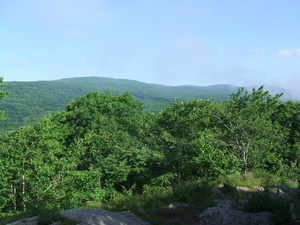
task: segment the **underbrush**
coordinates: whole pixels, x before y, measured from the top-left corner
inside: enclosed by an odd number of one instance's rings
[[[27,213],[21,212],[17,213],[11,212],[9,213],[1,214],[0,219],[0,225],[5,225],[9,223],[10,223],[26,218],[30,217],[31,215]]]
[[[252,197],[249,199],[248,203],[245,208],[245,211],[252,212],[259,212],[268,211],[272,213],[273,214],[271,218],[274,223],[278,225],[282,225],[289,224],[291,219],[291,213],[289,207],[289,200],[285,199],[273,199],[265,192],[261,192],[263,193],[253,193]]]
[[[244,210],[250,212],[257,212],[268,211],[272,213],[271,220],[277,225],[282,225],[289,224],[291,220],[290,202],[294,202],[296,205],[300,206],[300,196],[299,192],[295,195],[289,198],[285,198],[281,199],[271,198],[268,192],[270,186],[281,186],[283,185],[295,188],[298,188],[298,181],[287,178],[278,177],[274,174],[263,172],[256,171],[254,172],[250,172],[246,174],[236,174],[227,176],[220,181],[223,182],[222,195],[228,196],[232,198],[240,198],[243,192],[239,192],[235,187],[239,186],[242,187],[246,187],[251,188],[259,186],[265,186],[265,192],[252,192],[252,195],[247,204]]]
[[[18,213],[13,212],[4,214],[1,214],[0,219],[0,225],[4,225],[10,223],[20,220],[36,216],[38,216],[38,224],[41,225],[48,225],[58,221],[61,221],[60,225],[74,225],[79,223],[75,221],[71,221],[64,218],[58,213],[56,212],[66,209],[70,207],[60,208],[59,208],[52,204],[48,206],[45,202],[37,201],[31,201],[33,202],[29,202],[27,206],[27,210],[23,212],[16,212]]]
[[[241,196],[241,193],[235,188],[236,187],[228,183],[224,183],[222,189],[221,188],[221,193],[216,196],[219,198],[231,198],[235,200],[239,200]]]
[[[291,187],[297,188],[299,183],[295,180],[291,180],[293,179],[279,177],[274,174],[269,173],[261,171],[252,171],[254,172],[249,172],[245,174],[233,174],[222,178],[220,182],[222,183],[226,183],[230,184],[234,186],[238,186],[249,187],[249,188],[258,186],[267,185],[285,185]]]
[[[176,211],[168,209],[168,205],[172,203],[188,203],[186,210],[194,209],[197,208],[199,211],[214,205],[214,196],[211,191],[212,186],[206,183],[201,183],[197,181],[189,181],[172,185],[168,182],[158,184],[157,179],[152,181],[151,185],[144,185],[142,193],[134,193],[133,189],[129,190],[125,190],[115,196],[106,204],[101,204],[101,208],[111,211],[120,211],[129,210],[144,219],[155,225],[165,224],[164,223],[163,219],[159,216],[165,214],[180,213],[184,214],[185,210],[176,210]],[[94,207],[95,203],[90,202],[87,206],[90,207]]]
[[[215,205],[215,198],[227,198],[239,200],[242,196],[241,192],[237,191],[236,186],[252,187],[264,185],[287,185],[291,187],[297,187],[298,183],[294,181],[281,179],[272,174],[253,172],[254,173],[229,175],[218,181],[209,183],[198,181],[193,181],[175,182],[173,174],[166,174],[152,180],[151,183],[143,186],[142,190],[137,190],[134,185],[129,189],[124,188],[122,192],[109,192],[103,201],[89,201],[82,205],[77,207],[97,208],[101,208],[106,210],[119,212],[129,210],[154,225],[164,225],[164,217],[169,216],[179,216],[184,215],[190,211],[200,211]],[[273,213],[273,221],[277,224],[286,224],[290,217],[290,211],[286,200],[271,199],[266,193],[254,193],[247,206],[246,211],[257,212],[261,210],[267,210]],[[25,218],[38,215],[40,218],[40,224],[49,224],[60,219],[64,220],[55,213],[61,209],[44,205],[36,205],[34,206],[28,205],[28,209],[26,213],[13,214],[15,213],[3,214],[0,218],[0,225],[10,223]],[[177,210],[172,210],[167,207],[172,203],[186,203],[189,205]],[[218,186],[221,182],[223,186],[221,193],[216,195],[212,193],[213,186]],[[299,200],[294,203],[300,206],[300,193],[294,198]],[[62,224],[76,224],[76,222],[68,221],[63,221]]]

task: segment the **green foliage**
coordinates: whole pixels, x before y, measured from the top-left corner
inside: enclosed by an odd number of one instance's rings
[[[232,185],[228,183],[224,183],[222,189],[221,188],[222,194],[223,194],[228,197],[238,197],[239,194],[237,188]]]
[[[224,175],[233,173],[238,167],[238,161],[231,155],[227,154],[226,150],[219,142],[213,134],[209,131],[205,131],[199,135],[200,137],[196,139],[192,142],[191,152],[192,156],[186,168],[186,170],[196,178],[206,181],[215,180]]]
[[[199,210],[203,210],[214,205],[214,196],[211,191],[212,186],[211,186],[206,183],[202,183],[194,181],[184,182],[177,184],[173,182],[174,175],[170,174],[166,174],[152,180],[151,185],[145,185],[141,194],[134,194],[133,189],[125,190],[113,197],[107,205],[102,205],[102,208],[115,211],[120,211],[129,210],[139,216],[153,224],[164,224],[161,215],[167,213],[174,213],[172,209],[167,208],[168,205],[175,202],[181,202],[188,203],[191,207],[195,207]],[[161,185],[158,184],[162,181]]]
[[[299,143],[300,137],[300,102],[295,102],[289,101],[280,105],[277,109],[272,116],[272,120],[279,124],[284,135],[285,140],[282,144],[285,146],[280,153],[282,157],[281,174],[288,178],[292,178],[299,177],[300,155],[300,147]]]
[[[215,197],[212,192],[212,186],[207,183],[207,182],[187,181],[188,182],[184,182],[180,183],[174,187],[174,194],[173,194],[175,202],[181,202],[188,203],[194,205],[196,205],[198,209],[203,210],[209,207],[210,207],[214,206],[215,202],[214,201]]]
[[[30,215],[34,216],[38,216],[38,224],[44,225],[48,225],[53,223],[59,221],[61,217],[59,213],[56,213],[60,210],[56,207],[52,207],[46,206],[43,202],[39,201],[35,202],[31,202],[27,210]]]
[[[4,90],[9,92],[8,96],[0,102],[0,110],[7,110],[6,116],[6,120],[0,124],[0,133],[15,130],[23,126],[29,125],[33,125],[40,120],[43,116],[52,112],[56,112],[64,110],[66,104],[73,100],[90,92],[95,92],[106,93],[107,90],[111,90],[115,94],[124,93],[129,91],[138,101],[144,103],[146,111],[157,113],[159,112],[174,99],[178,99],[184,101],[189,101],[193,98],[212,98],[216,101],[221,102],[229,99],[229,94],[236,90],[236,87],[225,85],[217,87],[212,86],[210,87],[184,86],[174,87],[159,85],[142,83],[137,81],[98,77],[87,77],[83,78],[74,78],[51,81],[19,82],[8,82]]]
[[[275,171],[279,169],[281,165],[280,160],[281,162],[282,143],[285,142],[284,138],[286,134],[281,128],[276,121],[272,121],[271,117],[276,111],[281,104],[280,100],[281,94],[275,96],[271,96],[268,91],[264,91],[262,85],[258,90],[254,89],[251,94],[243,89],[239,89],[237,93],[231,95],[231,100],[227,101],[222,105],[216,105],[215,109],[210,112],[215,124],[214,131],[226,145],[226,147],[233,157],[239,160],[242,166],[241,172],[245,172],[249,169],[267,169],[271,171]]]
[[[17,213],[9,212],[7,213],[2,213],[0,216],[0,225],[6,225],[10,223],[12,223],[19,220],[25,219],[31,217],[31,215],[27,212],[28,213],[22,212]]]
[[[298,183],[296,179],[289,179],[284,176],[280,176],[277,174],[271,173],[267,171],[259,170],[255,170],[257,171],[252,171],[245,174],[232,174],[224,176],[220,179],[221,184],[222,183],[228,183],[232,185],[237,186],[247,187],[251,188],[264,185],[279,185],[277,186],[285,185],[296,188],[298,187]]]
[[[3,97],[9,93],[6,91],[0,90],[0,99],[5,98]],[[0,88],[3,88],[6,84],[7,83],[3,83],[3,79],[4,78],[0,77]],[[4,112],[6,111],[0,111],[0,120],[3,120],[4,118]]]
[[[275,223],[279,225],[280,224],[284,225],[285,224],[289,224],[291,216],[291,213],[289,209],[289,202],[285,200],[279,199],[273,199],[266,193],[253,193],[252,197],[249,200],[245,208],[245,211],[252,212],[256,212],[269,211],[273,213],[272,219]]]
[[[246,173],[248,174],[231,174],[224,177],[221,180],[222,183],[227,183],[231,184],[235,186],[249,187],[253,187],[258,186],[265,184],[269,184],[269,179],[262,179],[262,177],[260,176],[255,176],[257,175],[251,172]]]
[[[118,189],[121,185],[131,186],[135,183],[141,185],[148,177],[149,150],[139,138],[142,131],[141,121],[142,117],[142,104],[136,101],[128,94],[121,94],[114,96],[110,93],[105,95],[97,93],[91,93],[75,101],[70,103],[64,112],[46,116],[34,126],[21,129],[2,137],[2,144],[0,154],[3,161],[0,166],[1,174],[1,196],[3,204],[0,209],[19,211],[26,209],[28,201],[34,199],[47,203],[47,208],[56,206],[63,208],[67,205],[71,207],[79,207],[87,201],[101,201],[107,196],[108,190]]]
[[[140,183],[146,179],[148,171],[147,166],[149,159],[149,149],[145,146],[140,138],[143,132],[142,120],[143,116],[143,109],[142,104],[134,100],[134,98],[127,93],[114,96],[110,93],[105,94],[94,93],[90,93],[66,106],[66,111],[59,116],[60,123],[64,124],[68,133],[66,139],[66,145],[72,148],[76,152],[81,152],[80,163],[76,166],[81,170],[87,170],[90,168],[96,168],[100,171],[102,175],[99,182],[102,188],[110,188],[118,184],[130,186],[135,182]]]
[[[217,177],[236,170],[238,162],[232,155],[227,154],[224,142],[220,142],[219,138],[211,128],[212,120],[210,113],[214,108],[214,106],[210,100],[199,100],[195,99],[190,102],[181,102],[175,101],[161,112],[158,117],[158,123],[161,128],[161,145],[165,150],[165,166],[169,168],[173,168],[172,172],[176,173],[180,177],[184,177],[184,179],[196,179],[209,180],[216,179]]]
[[[143,207],[149,207],[149,209],[154,210],[164,206],[172,201],[173,193],[173,186],[171,185],[174,178],[174,174],[170,173],[168,173],[153,179],[152,180],[150,185],[144,185],[142,195],[145,206]]]
[[[212,205],[214,197],[211,193],[211,187],[206,182],[220,180],[224,183],[223,194],[235,197],[237,193],[233,186],[257,186],[265,183],[292,184],[289,179],[299,180],[300,147],[299,136],[299,104],[291,102],[281,103],[279,99],[280,95],[273,97],[261,88],[250,93],[246,92],[242,89],[232,95],[232,99],[224,103],[214,103],[210,100],[194,99],[188,102],[174,101],[158,114],[144,112],[144,106],[128,93],[113,95],[111,91],[105,94],[92,92],[69,103],[63,111],[47,115],[32,126],[27,126],[0,136],[0,209],[2,213],[15,212],[23,212],[29,209],[31,202],[42,203],[44,211],[60,208],[81,207],[94,202],[100,205],[107,203],[110,209],[119,210],[129,209],[139,215],[150,216],[158,224],[162,221],[157,217],[164,207],[172,202],[185,202],[202,209]]]

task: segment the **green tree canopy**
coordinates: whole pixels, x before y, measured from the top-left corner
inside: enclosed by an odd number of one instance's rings
[[[0,99],[1,99],[6,95],[9,93],[6,91],[0,90]],[[3,78],[1,76],[0,78],[0,88],[4,87],[4,86],[7,84],[3,82]],[[4,118],[4,112],[6,111],[0,111],[0,120],[3,120]]]
[[[261,87],[248,92],[242,89],[231,95],[231,99],[223,103],[214,103],[210,100],[194,99],[188,102],[174,101],[158,114],[144,112],[143,104],[127,93],[114,95],[110,92],[103,94],[92,92],[69,103],[63,111],[45,116],[37,123],[0,136],[0,211],[5,212],[23,210],[33,202],[35,206],[41,202],[46,205],[64,207],[67,203],[72,207],[81,205],[87,201],[100,201],[107,200],[109,196],[115,196],[116,192],[135,187],[141,194],[144,187],[154,184],[151,180],[159,182],[168,177],[168,183],[189,180],[214,180],[230,174],[251,171],[265,171],[275,173],[283,177],[299,178],[300,158],[300,102],[280,102],[280,95],[272,96]]]
[[[243,167],[243,171],[246,172],[248,168],[252,167],[261,168],[267,165],[271,165],[275,166],[277,162],[279,162],[280,155],[276,154],[280,150],[284,135],[280,126],[272,121],[272,116],[281,104],[280,99],[282,93],[275,96],[271,96],[268,91],[264,91],[263,86],[258,89],[253,89],[252,94],[242,88],[238,90],[238,92],[231,95],[232,99],[217,107],[211,112],[211,116],[215,124],[214,132],[219,134],[219,138],[225,143],[228,150],[236,159],[239,159]]]
[[[174,101],[170,106],[165,108],[160,114],[158,118],[158,123],[161,128],[161,144],[165,157],[165,165],[168,170],[175,173],[180,179],[195,179],[199,178],[207,180],[209,179],[213,179],[227,172],[232,171],[235,159],[225,153],[225,149],[212,131],[211,122],[212,119],[209,112],[214,108],[211,100],[194,99],[189,102],[184,102]]]

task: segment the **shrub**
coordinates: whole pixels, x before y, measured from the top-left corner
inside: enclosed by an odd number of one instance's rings
[[[194,181],[186,181],[188,182],[183,182],[174,187],[174,200],[178,202],[193,204],[199,207],[201,210],[214,205],[214,196],[211,191],[212,187],[207,183],[201,183]]]
[[[50,207],[39,201],[40,202],[34,202],[30,203],[27,212],[28,210],[29,215],[34,216],[38,216],[38,224],[43,225],[51,224],[55,222],[60,220],[61,217],[59,213],[56,213],[60,210],[58,208],[54,207]]]
[[[285,200],[279,199],[273,199],[266,193],[254,193],[250,199],[249,200],[245,208],[245,211],[252,212],[256,212],[269,211],[273,213],[272,220],[273,220],[275,224],[282,225],[290,223],[291,213],[289,209],[289,202]]]
[[[223,195],[230,197],[236,198],[239,197],[239,193],[237,189],[232,185],[228,183],[224,183],[222,188],[221,190]]]

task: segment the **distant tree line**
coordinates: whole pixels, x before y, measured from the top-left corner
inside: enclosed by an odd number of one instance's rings
[[[109,90],[114,94],[124,93],[128,91],[139,101],[144,103],[145,111],[158,113],[167,105],[175,99],[182,101],[188,101],[194,98],[202,98],[204,99],[212,97],[215,102],[222,102],[229,99],[229,94],[234,90],[235,92],[238,88],[227,85],[221,86],[217,88],[211,87],[182,86],[178,87],[174,87],[150,84],[129,80],[114,79],[110,78],[90,77],[74,78],[51,81],[17,82],[7,82],[7,85],[2,89],[10,93],[0,102],[0,110],[7,110],[6,119],[0,125],[0,133],[16,130],[22,126],[33,125],[40,120],[43,116],[52,112],[58,112],[64,110],[66,105],[71,101],[92,91],[96,92],[105,93]]]

